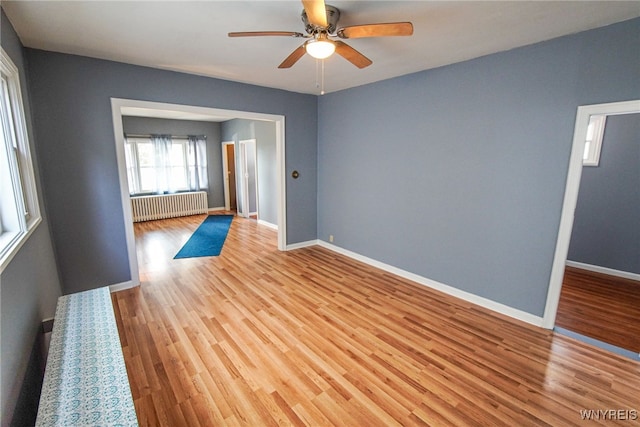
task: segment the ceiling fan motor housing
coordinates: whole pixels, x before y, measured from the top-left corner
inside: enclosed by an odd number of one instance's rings
[[[340,17],[340,13],[339,9],[335,7],[330,5],[326,5],[326,10],[327,22],[328,24],[326,28],[319,28],[309,23],[307,15],[305,10],[302,11],[301,16],[303,22],[305,26],[306,31],[310,34],[314,34],[320,30],[329,34],[334,34],[337,28],[337,24]]]

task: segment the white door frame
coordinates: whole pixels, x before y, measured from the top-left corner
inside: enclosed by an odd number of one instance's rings
[[[234,147],[234,163],[235,161],[235,141],[223,141],[221,144],[222,153],[223,171],[224,195],[225,201],[225,210],[229,211],[231,207],[230,192],[229,172],[228,165],[227,146],[230,145]],[[237,186],[235,180],[233,184],[236,188],[236,200],[237,198]],[[237,207],[237,199],[236,201],[236,209]]]
[[[278,249],[286,252],[286,186],[285,151],[285,117],[281,115],[276,115],[260,113],[212,108],[117,98],[111,98],[112,115],[117,163],[119,176],[122,207],[131,281],[124,283],[121,289],[129,287],[138,286],[140,282],[129,192],[124,149],[124,135],[122,117],[135,111],[139,116],[141,112],[148,111],[150,117],[152,112],[156,113],[160,112],[168,118],[171,114],[179,115],[190,114],[197,117],[222,120],[241,119],[267,121],[275,122],[276,134],[276,160],[277,196]]]
[[[257,154],[256,139],[250,139],[248,140],[242,140],[238,142],[240,149],[240,160],[239,162],[241,171],[240,178],[240,185],[242,188],[242,216],[249,218],[252,215],[258,215],[259,209],[258,187],[257,162]],[[254,188],[256,209],[254,213],[250,210],[251,202],[249,196],[249,176],[252,172],[254,176],[255,190]],[[253,171],[248,170],[247,156],[248,150],[252,152],[254,161],[254,166]]]
[[[549,329],[554,329],[567,257],[570,242],[582,171],[584,147],[590,116],[595,115],[615,115],[640,113],[640,100],[582,106],[578,107],[575,124],[573,142],[570,158],[566,184],[555,253],[553,261],[542,327]]]

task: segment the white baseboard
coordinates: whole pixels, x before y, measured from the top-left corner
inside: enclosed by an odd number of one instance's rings
[[[278,226],[275,224],[270,223],[260,219],[257,220],[258,224],[271,228],[277,231],[278,230]]]
[[[215,212],[222,211],[226,210],[224,206],[223,207],[219,207],[209,208],[208,211],[210,213]]]
[[[304,242],[295,243],[293,244],[287,245],[285,250],[292,250],[299,249],[316,245],[318,245],[320,241],[316,239],[317,240],[312,240]]]
[[[317,240],[314,244],[313,241],[304,242],[306,247],[315,244],[351,258],[420,284],[477,305],[535,326],[542,327],[543,322],[543,318],[508,306],[494,301],[424,277],[418,275],[381,262],[331,244],[321,240]]]
[[[137,281],[130,280],[130,281],[123,282],[118,284],[109,285],[109,290],[111,293],[136,287],[140,285],[141,284]]]
[[[565,265],[572,267],[585,270],[617,277],[638,281],[640,282],[640,274],[629,272],[622,271],[609,268],[573,261],[567,260]]]

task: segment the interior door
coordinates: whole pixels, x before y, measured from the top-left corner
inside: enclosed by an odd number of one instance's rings
[[[227,155],[227,173],[226,180],[228,188],[230,210],[237,210],[236,193],[236,179],[235,146],[234,144],[226,144],[225,147]]]
[[[222,144],[222,156],[223,178],[225,205],[225,210],[232,210],[236,211],[238,208],[237,197],[237,188],[238,184],[236,178],[236,156],[235,141],[224,141]]]
[[[257,187],[257,176],[256,169],[257,165],[256,150],[256,140],[245,140],[239,142],[240,187],[240,192],[238,212],[241,216],[249,218],[250,217],[257,218],[258,214]]]

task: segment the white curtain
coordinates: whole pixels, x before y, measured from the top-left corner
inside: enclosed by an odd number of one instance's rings
[[[206,141],[204,136],[188,136],[188,177],[189,189],[193,191],[200,190],[206,190],[208,187],[207,164],[206,147]]]
[[[156,194],[172,193],[177,190],[173,184],[172,179],[172,164],[171,160],[172,144],[172,140],[170,135],[152,135],[151,140],[154,148],[155,180],[155,187],[152,191]]]
[[[132,195],[173,193],[183,191],[196,191],[208,189],[206,144],[206,136],[188,136],[186,140],[182,138],[174,139],[169,135],[150,135],[150,138],[131,138],[125,137],[125,153],[130,194]]]
[[[133,195],[141,193],[141,189],[139,169],[139,162],[138,151],[135,144],[125,136],[125,157],[128,181],[129,191],[130,195]]]

